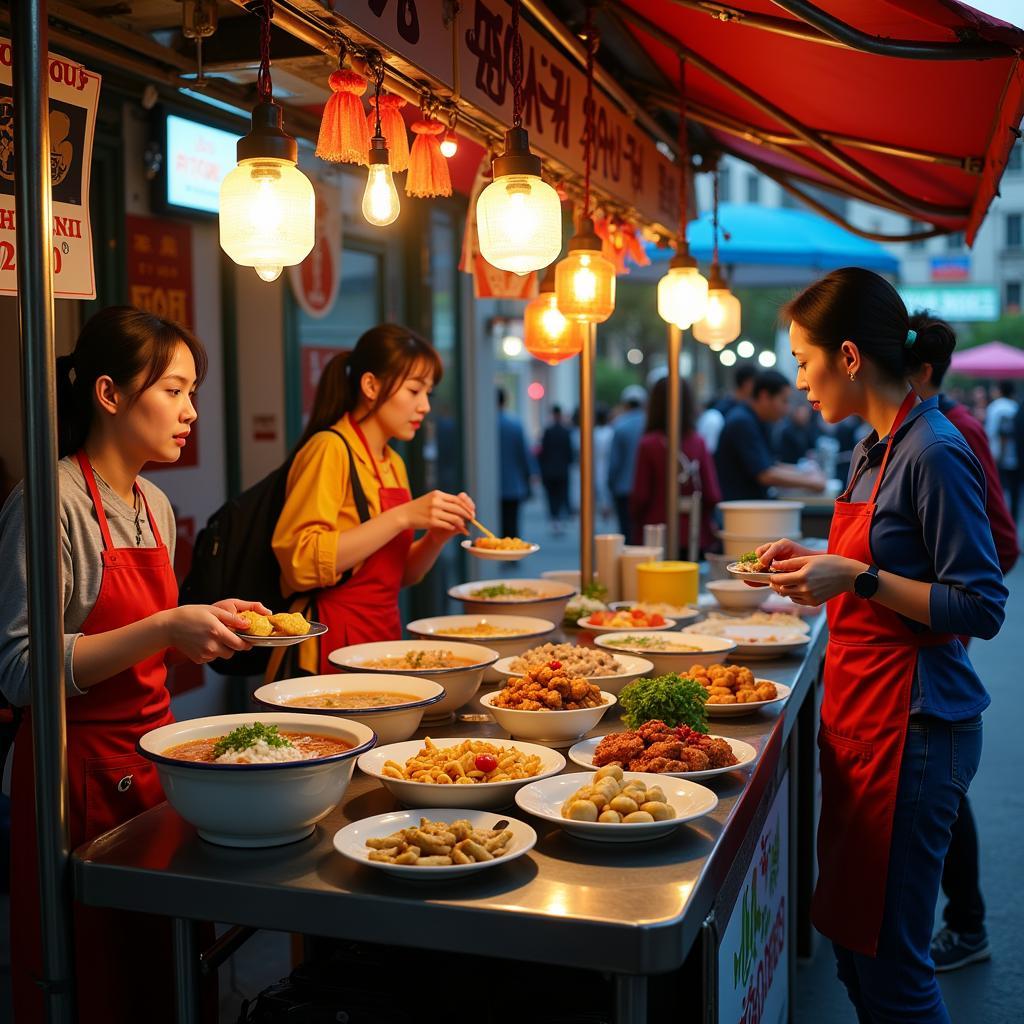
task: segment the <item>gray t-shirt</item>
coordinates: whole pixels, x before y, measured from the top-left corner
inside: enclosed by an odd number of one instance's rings
[[[75,686],[72,668],[72,654],[83,625],[96,602],[101,586],[103,542],[99,523],[78,461],[66,457],[58,462],[58,483],[63,584],[65,672],[67,694],[78,697],[84,693]],[[0,566],[4,566],[5,584],[0,590],[0,691],[12,705],[25,706],[31,703],[28,657],[27,575],[23,491],[20,482],[0,511]],[[115,547],[137,547],[136,510],[122,499],[96,474],[97,484]],[[174,515],[166,495],[148,480],[138,479],[173,564],[175,537]],[[143,504],[139,518],[143,547],[155,546],[156,541]]]

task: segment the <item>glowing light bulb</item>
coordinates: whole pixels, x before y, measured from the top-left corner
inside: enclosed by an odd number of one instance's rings
[[[400,202],[389,163],[370,163],[368,176],[362,202],[362,211],[365,218],[370,224],[382,227],[393,223],[398,217],[400,210]]]
[[[540,286],[538,296],[528,304],[524,313],[524,346],[531,355],[552,366],[581,352],[587,328],[581,324],[570,321],[558,309],[554,290],[555,284],[555,269],[550,267]]]
[[[265,282],[272,282],[280,276],[283,270],[282,265],[256,265],[254,268],[258,276]]]
[[[658,313],[666,321],[684,330],[705,316],[708,302],[708,282],[700,273],[693,259],[685,255],[677,255],[671,262],[669,271],[660,280],[658,286]]]
[[[450,159],[455,156],[458,150],[458,140],[456,135],[450,129],[440,144],[440,151],[445,158]]]
[[[577,233],[569,243],[567,256],[557,264],[555,272],[555,289],[559,311],[568,319],[578,323],[599,323],[608,319],[615,307],[615,268],[611,261],[602,255],[600,239],[594,234],[593,223],[590,218],[584,218]]]
[[[739,336],[741,329],[741,303],[730,291],[717,265],[712,265],[709,277],[709,287],[707,311],[703,319],[694,323],[692,329],[694,338],[716,350],[730,343]]]

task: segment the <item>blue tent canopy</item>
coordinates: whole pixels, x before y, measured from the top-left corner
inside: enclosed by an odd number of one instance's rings
[[[879,244],[856,236],[820,216],[801,209],[767,208],[754,205],[724,204],[720,208],[720,262],[724,265],[798,266],[816,272],[825,272],[845,266],[857,266],[883,273],[897,273],[899,261]],[[712,258],[712,217],[709,211],[688,225],[687,235],[691,252],[701,264],[709,264]],[[649,244],[646,249],[652,261],[669,260],[675,251]]]

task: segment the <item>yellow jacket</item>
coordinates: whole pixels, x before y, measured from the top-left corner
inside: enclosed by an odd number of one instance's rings
[[[297,453],[288,475],[285,501],[272,538],[272,547],[281,570],[282,593],[291,594],[334,586],[342,576],[336,569],[337,550],[343,533],[360,524],[350,481],[350,465],[347,451],[337,436],[326,430],[314,435]],[[352,450],[358,475],[372,516],[380,515],[380,485],[369,456],[347,414],[332,426],[344,436]],[[410,488],[404,461],[388,446],[385,461],[378,464],[384,486]],[[309,642],[299,646],[299,665],[306,671],[317,672],[317,643]],[[267,679],[273,678],[284,650],[280,649],[272,655]],[[298,610],[306,599],[299,597],[292,603],[291,610]],[[352,569],[358,572],[362,562]]]

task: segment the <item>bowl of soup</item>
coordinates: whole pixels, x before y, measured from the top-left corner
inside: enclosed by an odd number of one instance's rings
[[[316,823],[328,814],[342,798],[351,779],[357,757],[376,745],[375,730],[359,722],[335,717],[267,709],[263,712],[212,716],[169,724],[145,733],[136,744],[141,755],[154,762],[167,799],[177,812],[196,827],[201,837],[218,845],[238,847],[269,847],[294,842],[311,835]]]
[[[549,620],[517,615],[494,614],[448,615],[416,620],[407,624],[406,631],[418,639],[450,640],[482,645],[496,651],[500,658],[516,656],[541,643],[555,631],[555,623]],[[500,682],[503,678],[492,667],[485,670],[483,682]]]
[[[596,637],[595,645],[614,654],[621,652],[645,658],[653,664],[652,674],[659,675],[674,673],[685,674],[686,670],[696,665],[709,665],[722,663],[736,648],[736,642],[722,637],[659,631],[638,631],[606,634]]]
[[[561,623],[570,600],[577,592],[577,588],[560,580],[539,578],[487,579],[457,585],[448,591],[448,596],[462,604],[464,613],[471,615],[488,615],[496,613],[539,618],[555,623]]]
[[[437,681],[405,675],[381,673],[348,673],[311,676],[283,680],[259,687],[252,696],[260,704],[280,710],[345,718],[368,725],[377,735],[380,745],[408,740],[419,727],[424,715],[447,697],[446,689]]]
[[[328,653],[329,662],[347,673],[403,675],[439,683],[447,693],[444,699],[426,708],[422,721],[432,723],[451,719],[456,711],[471,700],[479,688],[485,671],[498,660],[498,653],[486,646],[439,638],[427,640],[387,641],[348,646]]]

